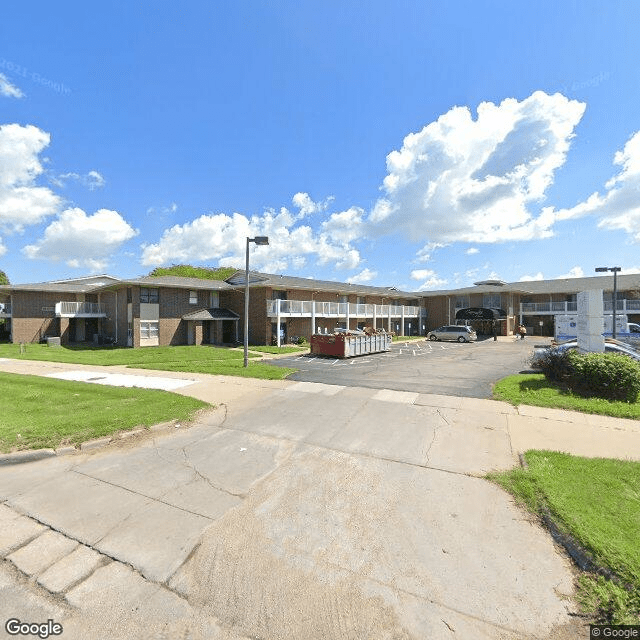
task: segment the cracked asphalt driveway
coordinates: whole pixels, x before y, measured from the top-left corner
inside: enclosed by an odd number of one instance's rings
[[[391,639],[522,639],[571,637],[572,572],[565,557],[556,551],[548,535],[524,517],[505,494],[482,477],[487,470],[511,468],[515,464],[508,419],[514,408],[492,401],[299,382],[208,413],[193,427],[111,446],[94,453],[62,457],[0,469],[0,496],[8,515],[0,511],[0,547],[7,566],[23,567],[31,544],[41,557],[47,541],[39,536],[61,536],[97,555],[93,572],[70,584],[51,604],[68,637],[140,638]],[[24,584],[20,589],[41,589],[38,611],[46,611],[46,581],[37,576],[38,585]],[[17,539],[2,519],[32,533]],[[41,570],[56,573],[53,560],[37,563]],[[5,608],[7,600],[0,607],[5,619],[16,612]],[[0,604],[3,584],[0,570]]]

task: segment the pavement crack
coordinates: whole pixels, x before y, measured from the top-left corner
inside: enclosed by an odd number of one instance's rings
[[[178,506],[179,505],[162,500],[162,496],[159,497],[151,496],[141,492],[133,490],[125,486],[96,477],[73,468],[73,472],[91,479],[122,490],[127,492],[149,500],[150,501],[157,502],[178,510],[208,519],[209,520],[213,520],[210,516]]]
[[[246,495],[242,493],[236,493],[218,486],[213,483],[210,478],[203,474],[191,461],[185,447],[182,447],[181,451],[184,457],[183,465],[192,470],[194,474],[194,479],[200,479],[206,482],[213,489],[227,494],[240,499],[244,499]]]

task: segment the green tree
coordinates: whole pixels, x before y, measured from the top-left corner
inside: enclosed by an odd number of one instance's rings
[[[0,285],[10,284],[9,280],[7,276],[4,271],[0,270]]]

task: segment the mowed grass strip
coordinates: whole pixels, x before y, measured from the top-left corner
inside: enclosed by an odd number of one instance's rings
[[[585,398],[558,387],[546,380],[543,374],[516,374],[502,379],[495,384],[493,391],[494,398],[508,402],[516,406],[525,405],[571,410],[580,412],[632,419],[640,419],[640,403],[630,403],[619,401],[611,401],[600,398]]]
[[[585,575],[580,582],[581,590],[580,597],[596,620],[620,623],[639,623],[640,617],[640,462],[598,458],[587,458],[551,451],[529,451],[524,455],[528,468],[517,468],[508,472],[489,474],[489,478],[499,484],[535,513],[541,514],[547,508],[558,525],[592,555],[598,564],[611,570],[620,580],[619,584]]]
[[[51,347],[41,344],[26,344],[22,354],[19,344],[1,344],[0,349],[0,357],[30,360],[34,360],[105,366],[120,365],[136,368],[250,377],[265,379],[283,379],[295,370],[258,363],[251,363],[247,369],[243,368],[243,351],[207,346],[172,346],[137,348],[75,346]],[[248,354],[251,359],[261,358],[259,354]]]
[[[55,448],[64,444],[77,444],[92,439],[110,435],[121,430],[129,430],[137,426],[147,426],[174,419],[185,421],[190,419],[197,410],[210,406],[196,399],[158,390],[122,388],[0,372],[0,451],[5,453],[14,450],[45,448]]]

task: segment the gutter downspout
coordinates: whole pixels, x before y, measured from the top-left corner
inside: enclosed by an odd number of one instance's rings
[[[115,337],[115,342],[117,345],[118,341],[118,293],[116,289],[115,294],[116,310]]]

